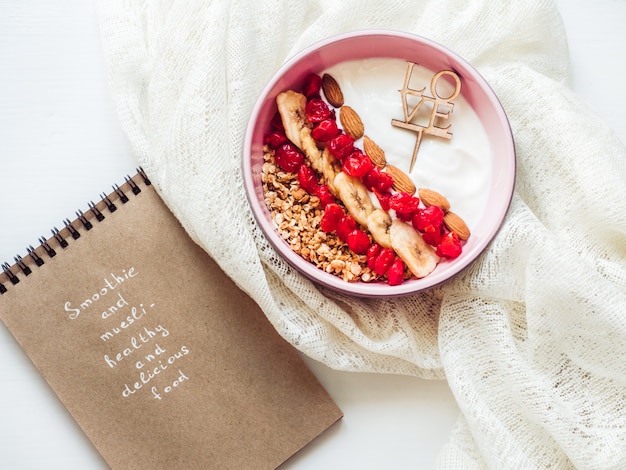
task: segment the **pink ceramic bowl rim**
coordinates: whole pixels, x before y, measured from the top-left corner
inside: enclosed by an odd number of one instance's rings
[[[342,293],[363,297],[387,297],[413,294],[440,284],[467,268],[489,245],[501,227],[509,207],[514,189],[516,161],[514,142],[508,119],[497,96],[476,69],[455,53],[434,41],[409,33],[385,30],[360,30],[330,37],[314,44],[301,51],[283,64],[262,91],[251,112],[244,138],[242,167],[246,194],[256,220],[271,245],[291,266],[318,284]],[[265,203],[261,179],[263,159],[263,136],[267,131],[269,121],[276,111],[275,98],[278,93],[295,86],[310,72],[320,73],[336,63],[374,57],[398,58],[417,63],[435,71],[446,69],[456,71],[462,82],[461,93],[477,113],[490,139],[492,158],[492,179],[489,187],[484,190],[489,192],[488,200],[475,227],[470,227],[472,235],[465,245],[462,254],[457,259],[440,263],[433,273],[422,279],[409,280],[398,286],[390,286],[384,283],[347,282],[318,268],[296,254],[278,234]]]

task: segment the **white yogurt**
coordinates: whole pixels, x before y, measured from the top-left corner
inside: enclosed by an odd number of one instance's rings
[[[451,204],[451,210],[461,216],[471,229],[479,218],[487,201],[487,193],[492,174],[492,156],[490,144],[485,130],[477,115],[462,95],[463,91],[461,82],[461,94],[455,98],[452,112],[442,126],[450,125],[451,139],[430,135],[423,133],[413,170],[409,171],[417,136],[416,132],[393,126],[392,119],[404,121],[401,90],[404,83],[408,63],[400,59],[374,58],[356,61],[343,62],[325,71],[336,79],[344,95],[344,104],[353,108],[359,114],[364,124],[366,134],[384,150],[387,162],[405,171],[411,178],[417,187],[435,190],[445,196]],[[431,81],[436,72],[417,65],[412,70],[410,89],[419,90],[425,88],[424,95],[431,96]],[[440,96],[451,96],[455,88],[439,79],[437,89]],[[417,124],[426,125],[428,120],[418,116]],[[355,144],[362,149],[362,140]],[[428,110],[424,104],[423,108],[428,116]],[[409,101],[411,108],[416,101]]]

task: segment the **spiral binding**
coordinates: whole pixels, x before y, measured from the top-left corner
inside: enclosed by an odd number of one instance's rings
[[[60,230],[56,227],[51,228],[52,237],[47,238],[43,236],[38,239],[40,245],[38,249],[30,245],[26,248],[27,254],[26,258],[16,255],[12,266],[5,262],[1,265],[7,285],[14,285],[19,283],[22,276],[26,277],[33,273],[31,266],[40,267],[45,264],[44,254],[49,258],[56,256],[58,248],[64,249],[68,248],[70,244],[69,240],[77,240],[82,236],[81,231],[88,231],[94,228],[92,221],[101,222],[106,218],[102,210],[98,208],[96,203],[89,201],[87,214],[80,210],[76,211],[76,218],[73,222],[68,219],[63,220],[64,228]],[[114,213],[118,208],[116,202],[125,204],[130,200],[124,190],[115,183],[112,194],[101,193],[101,199],[109,213]],[[137,184],[130,176],[126,176],[125,180],[129,190],[136,196],[142,191]],[[152,184],[143,169],[139,167],[136,173],[142,178],[146,187]],[[8,288],[4,283],[0,281],[0,294],[6,293]],[[52,246],[58,246],[57,250]],[[2,278],[2,272],[0,272],[0,278]],[[90,212],[92,217],[87,216]]]

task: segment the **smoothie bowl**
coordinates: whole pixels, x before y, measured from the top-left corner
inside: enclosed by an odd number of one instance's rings
[[[318,284],[348,294],[366,297],[407,295],[438,285],[463,270],[479,256],[496,234],[508,210],[515,180],[515,149],[508,120],[494,92],[474,68],[456,54],[427,39],[405,33],[375,30],[354,32],[326,39],[299,53],[281,67],[262,92],[251,113],[243,144],[243,172],[246,191],[256,221],[276,251],[292,266]]]

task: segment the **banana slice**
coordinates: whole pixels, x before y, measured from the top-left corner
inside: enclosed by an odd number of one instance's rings
[[[301,150],[308,159],[313,169],[320,173],[323,173],[323,164],[322,153],[319,149],[314,139],[311,135],[311,130],[307,124],[305,111],[307,99],[303,94],[290,90],[278,94],[276,101],[278,111],[281,117],[287,138]]]
[[[323,175],[324,181],[329,187],[330,192],[336,197],[339,197],[339,192],[334,182],[335,178],[341,171],[341,165],[337,159],[332,155],[330,153],[326,147],[322,152],[322,170],[321,174]]]
[[[410,225],[396,218],[392,223],[389,231],[392,247],[396,253],[405,263],[414,275],[418,278],[423,278],[432,272],[438,264],[440,258],[436,253],[434,248],[425,242],[420,234]]]
[[[375,208],[372,203],[370,197],[369,192],[363,183],[358,179],[350,176],[343,172],[339,172],[335,177],[333,182],[338,191],[339,197],[350,214],[360,225],[367,226],[368,218]]]
[[[390,233],[389,231],[392,224],[391,216],[384,210],[376,208],[368,217],[367,223],[367,227],[375,241],[380,245],[386,248],[392,248]]]
[[[302,128],[306,126],[306,116],[305,112],[306,102],[306,97],[299,93],[289,90],[279,94],[276,99],[276,102],[287,138],[297,146],[301,148],[302,143],[300,139],[300,132]]]
[[[300,132],[301,149],[308,159],[312,168],[320,174],[323,174],[324,164],[322,156],[322,152],[317,146],[315,139],[311,135],[311,129],[305,125]]]

